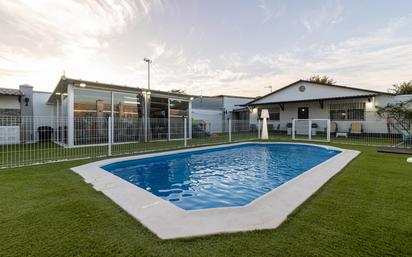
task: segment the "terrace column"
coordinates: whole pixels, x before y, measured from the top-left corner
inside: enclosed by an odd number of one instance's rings
[[[67,130],[67,141],[68,147],[73,147],[74,145],[74,94],[73,87],[72,85],[68,85],[67,90],[67,115],[67,125],[68,123]]]

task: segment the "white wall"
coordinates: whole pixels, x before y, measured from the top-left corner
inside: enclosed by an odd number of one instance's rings
[[[37,131],[40,126],[47,126],[52,127],[54,130],[56,126],[55,113],[55,106],[51,105],[47,105],[47,101],[52,93],[45,92],[41,92],[33,91],[33,124],[34,122],[33,130],[34,140],[38,140],[38,131]]]
[[[385,104],[398,99],[390,96],[383,95],[375,98],[370,98],[370,103],[367,98],[346,99],[338,100],[324,101],[324,107],[322,110],[319,102],[312,102],[290,103],[284,104],[284,111],[280,110],[280,121],[269,121],[269,124],[274,124],[275,129],[279,123],[281,130],[286,130],[286,124],[292,121],[292,119],[297,119],[298,111],[298,107],[309,107],[309,119],[330,119],[330,103],[337,103],[365,102],[365,121],[331,121],[337,123],[339,132],[347,132],[353,122],[359,122],[363,124],[364,131],[367,133],[387,133],[386,119],[380,117],[376,114],[377,109],[375,105]],[[251,123],[256,123],[257,111],[251,113],[250,119]],[[261,110],[269,107],[269,105],[259,107]],[[324,123],[320,121],[318,125],[322,124]],[[322,130],[325,128],[321,127],[318,129]],[[277,104],[273,106],[280,107]]]
[[[18,100],[18,96],[9,96],[1,95],[0,98],[0,109],[20,109],[20,103]]]
[[[223,102],[223,108],[229,112],[234,111],[232,110],[237,109],[244,108],[237,105],[242,105],[252,101],[254,99],[252,98],[243,98],[229,97],[225,96]]]
[[[53,117],[55,107],[52,105],[47,105],[48,100],[51,95],[51,93],[45,92],[39,92],[33,91],[33,116],[38,117]]]
[[[200,109],[192,109],[192,119],[197,120],[202,120],[206,122],[207,124],[207,131],[213,133],[217,133],[222,132],[223,124],[223,116],[222,118],[223,112],[220,110]]]

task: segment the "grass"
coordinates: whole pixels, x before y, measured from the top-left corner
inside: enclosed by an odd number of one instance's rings
[[[2,170],[0,172],[0,256],[174,256],[366,256],[412,256],[412,164],[405,163],[406,155],[378,153],[375,147],[339,145],[338,146],[362,151],[361,155],[331,180],[293,213],[278,229],[202,237],[178,240],[160,240],[154,235],[107,198],[82,181],[81,177],[70,171],[68,168],[88,162],[84,160]]]

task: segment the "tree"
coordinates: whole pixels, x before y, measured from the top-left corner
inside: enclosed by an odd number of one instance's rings
[[[173,89],[168,92],[180,94],[185,94],[185,90],[183,89]]]
[[[406,81],[398,84],[393,84],[392,87],[388,91],[397,95],[401,95],[412,94],[412,80],[411,80],[407,82]]]
[[[336,81],[332,78],[329,77],[325,75],[321,76],[322,75],[314,75],[309,78],[309,81],[318,83],[323,84],[332,85],[336,83]]]
[[[381,117],[394,118],[397,120],[411,120],[412,118],[412,100],[407,100],[409,101],[405,101],[393,104],[389,104],[384,107],[378,107],[377,114]]]

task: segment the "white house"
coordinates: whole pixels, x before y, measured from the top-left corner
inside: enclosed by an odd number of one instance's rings
[[[258,98],[245,104],[251,112],[250,121],[255,124],[261,109],[268,109],[270,116],[269,124],[272,130],[286,131],[291,125],[292,119],[330,119],[333,125],[332,132],[337,132],[350,133],[355,124],[360,131],[356,133],[370,133],[374,134],[387,133],[392,129],[397,129],[389,127],[387,120],[378,116],[377,111],[379,107],[384,107],[389,103],[393,103],[412,99],[412,95],[398,96],[386,92],[336,85],[327,85],[304,80],[299,80],[264,96]],[[326,127],[320,122],[317,131],[325,131]]]
[[[51,94],[47,92],[33,91],[33,87],[29,85],[21,85],[18,89],[0,88],[0,144],[10,144],[22,142],[33,142],[38,140],[38,127],[45,126],[53,127],[53,122],[44,120],[42,122],[32,117],[53,117],[53,108],[46,104],[48,99]]]

